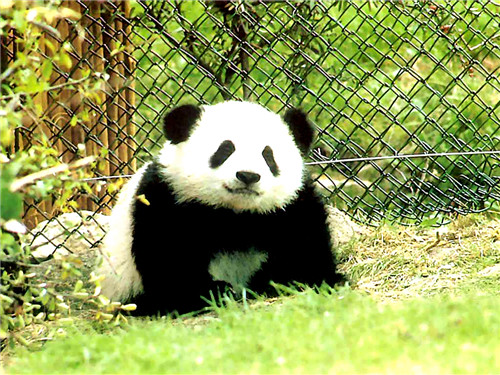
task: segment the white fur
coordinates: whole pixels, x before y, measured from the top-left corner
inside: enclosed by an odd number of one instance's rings
[[[175,145],[167,142],[159,157],[159,162],[166,167],[164,171],[166,178],[171,182],[179,202],[195,200],[213,206],[230,208],[236,211],[247,210],[258,212],[269,212],[283,207],[294,199],[302,185],[304,169],[303,160],[288,128],[279,116],[254,103],[230,101],[210,106],[204,106],[202,115],[187,141]],[[235,178],[238,171],[245,171],[257,173],[262,177],[253,187],[260,195],[233,194],[224,187],[235,188],[242,187],[242,183]],[[232,140],[236,150],[220,167],[213,169],[209,166],[209,160],[224,140]],[[261,153],[267,145],[271,147],[280,172],[277,177],[273,176]]]
[[[142,280],[137,270],[131,253],[132,239],[132,209],[139,183],[148,165],[146,164],[125,184],[111,213],[109,230],[103,241],[103,252],[104,258],[98,274],[106,276],[102,283],[102,294],[113,300],[123,301],[136,295],[143,290]]]
[[[209,268],[209,272],[212,276],[214,280],[221,280],[231,284],[235,292],[241,294],[244,288],[248,286],[248,283],[253,275],[261,268],[262,263],[266,262],[268,257],[266,253],[260,252],[253,249],[247,252],[220,253],[215,256],[210,263]]]

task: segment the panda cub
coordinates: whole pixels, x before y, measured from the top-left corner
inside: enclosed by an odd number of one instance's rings
[[[183,313],[203,308],[212,291],[216,296],[218,288],[229,286],[237,293],[245,288],[258,294],[274,292],[270,282],[288,285],[295,282],[311,285],[334,284],[344,280],[337,271],[331,249],[325,208],[306,173],[303,158],[307,155],[313,139],[313,130],[304,113],[296,109],[287,110],[283,118],[254,103],[230,101],[210,106],[183,105],[172,110],[164,119],[163,128],[167,141],[156,159],[142,167],[124,187],[112,212],[109,231],[104,240],[104,259],[100,272],[105,276],[101,292],[112,300],[137,303],[139,315],[174,312]]]

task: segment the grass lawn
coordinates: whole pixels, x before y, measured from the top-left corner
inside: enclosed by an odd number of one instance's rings
[[[68,338],[47,344],[44,350],[33,353],[21,350],[7,371],[11,373],[245,373],[454,373],[499,373],[500,367],[500,298],[491,296],[437,297],[392,303],[376,302],[368,296],[345,289],[333,294],[309,291],[262,306],[245,310],[237,304],[218,311],[217,315],[177,322],[166,319],[136,322],[118,332],[108,334],[68,332]]]
[[[62,337],[48,342],[39,350],[20,348],[9,354],[5,369],[7,373],[431,373],[500,373],[500,221],[478,216],[469,216],[439,230],[418,228],[386,227],[378,229],[339,249],[343,270],[353,278],[353,286],[333,291],[326,289],[295,292],[275,300],[259,300],[247,306],[230,301],[228,306],[197,317],[149,319],[130,319],[128,325],[113,329],[98,329],[88,321],[70,327],[61,326]]]

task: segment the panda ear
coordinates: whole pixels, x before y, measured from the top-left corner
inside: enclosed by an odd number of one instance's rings
[[[283,117],[283,119],[288,126],[294,138],[297,145],[303,154],[304,155],[308,153],[312,143],[313,139],[314,132],[312,124],[308,120],[306,114],[302,111],[296,108],[292,108],[287,110]]]
[[[200,107],[193,105],[182,105],[171,110],[163,119],[163,130],[166,137],[169,140],[174,144],[177,144],[181,142],[186,141],[189,137],[192,129],[202,114],[202,110]]]

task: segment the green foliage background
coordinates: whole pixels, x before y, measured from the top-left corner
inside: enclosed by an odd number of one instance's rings
[[[139,156],[145,158],[161,146],[160,117],[170,108],[182,102],[212,103],[232,98],[254,100],[280,113],[287,105],[299,106],[306,110],[321,132],[316,145],[327,159],[390,155],[499,149],[500,55],[498,45],[499,6],[492,2],[386,2],[352,1],[244,3],[223,8],[204,2],[136,2],[134,9],[138,22],[134,29],[137,61],[137,90],[140,94],[137,138],[143,147]],[[481,211],[488,208],[498,200],[498,156],[468,156],[327,165],[311,168],[329,200],[363,222],[377,222],[383,218],[409,223],[451,212]],[[317,153],[310,156],[317,161]]]

